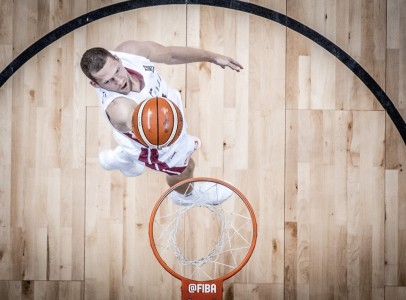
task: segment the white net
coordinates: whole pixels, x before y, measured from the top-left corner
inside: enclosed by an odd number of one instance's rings
[[[194,200],[180,205],[178,200],[171,200],[177,196],[174,191],[163,200],[156,213],[153,225],[153,232],[154,242],[159,253],[164,262],[177,273],[192,280],[212,280],[230,273],[239,266],[246,256],[252,243],[253,235],[253,223],[249,209],[239,195],[227,187],[211,182],[208,184],[197,183],[193,189],[198,192],[193,195]],[[228,197],[224,197],[224,189],[228,189],[225,193]],[[212,205],[214,199],[216,205]]]
[[[223,210],[216,206],[205,204],[192,204],[192,205],[185,207],[180,208],[177,212],[174,221],[174,226],[171,226],[168,233],[169,235],[168,240],[174,254],[178,261],[182,265],[193,265],[199,267],[211,261],[215,257],[219,255],[223,248],[226,236],[225,223],[224,213]],[[220,224],[220,236],[218,240],[207,256],[196,259],[186,257],[184,252],[179,248],[177,239],[178,231],[181,222],[188,210],[195,207],[199,207],[200,208],[204,207],[217,215],[218,221]]]

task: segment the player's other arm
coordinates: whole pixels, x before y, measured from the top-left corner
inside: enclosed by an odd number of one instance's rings
[[[124,52],[139,55],[147,58],[153,62],[169,64],[180,64],[198,62],[209,62],[220,66],[223,68],[228,67],[238,72],[243,68],[241,64],[232,58],[219,54],[205,50],[190,47],[176,46],[164,46],[155,42],[149,41],[134,41],[133,40],[124,42],[117,47],[116,51]]]
[[[135,109],[137,104],[133,101],[126,98],[115,98],[109,105],[106,110],[106,112],[113,127],[122,132],[127,132],[132,131],[132,115]]]

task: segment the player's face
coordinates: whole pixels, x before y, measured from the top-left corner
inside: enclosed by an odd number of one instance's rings
[[[114,91],[123,94],[127,94],[131,91],[132,83],[130,79],[130,75],[118,59],[114,59],[109,57],[106,62],[103,68],[99,71],[93,75],[97,81],[95,85],[110,91]]]

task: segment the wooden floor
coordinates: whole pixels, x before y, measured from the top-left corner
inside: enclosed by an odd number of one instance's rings
[[[252,203],[258,220],[258,243],[252,258],[242,271],[224,283],[224,299],[406,299],[406,146],[386,112],[365,85],[346,67],[332,55],[312,41],[281,25],[257,16],[224,8],[194,5],[167,5],[132,10],[101,19],[62,37],[25,63],[0,89],[0,299],[180,299],[180,282],[172,277],[158,264],[151,251],[147,233],[150,212],[159,195],[167,188],[163,174],[149,171],[137,178],[126,178],[116,171],[103,171],[96,160],[100,150],[114,147],[110,129],[98,108],[95,93],[78,67],[81,54],[91,46],[113,47],[127,39],[153,40],[166,45],[185,45],[203,48],[232,56],[243,64],[244,70],[238,73],[205,63],[173,66],[157,65],[163,76],[183,95],[190,133],[201,138],[203,146],[194,156],[197,166],[195,175],[225,179],[236,185]],[[406,0],[306,0],[258,0],[250,2],[278,11],[303,23],[331,40],[360,63],[387,93],[401,114],[406,119]],[[83,14],[119,1],[105,0],[0,0],[0,70],[4,69],[16,56],[41,37],[61,25]]]

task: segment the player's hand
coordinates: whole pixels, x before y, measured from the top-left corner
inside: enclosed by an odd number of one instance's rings
[[[218,65],[222,67],[223,69],[227,67],[238,72],[243,69],[242,65],[237,61],[229,57],[219,55],[215,57],[213,62]]]

